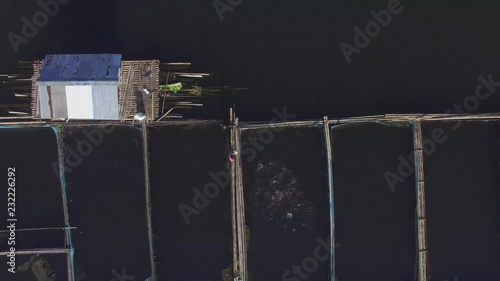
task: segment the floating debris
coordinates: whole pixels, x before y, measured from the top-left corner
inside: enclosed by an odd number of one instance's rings
[[[311,223],[316,211],[310,201],[308,201],[300,186],[298,178],[294,175],[292,171],[283,165],[277,162],[265,162],[259,161],[256,171],[256,181],[251,203],[254,210],[254,216],[258,217],[267,221],[272,221],[282,227],[294,232],[298,229],[306,229],[311,230]]]
[[[144,113],[140,112],[136,114],[135,113],[134,120],[136,120],[141,121],[145,119],[146,117],[146,115]]]
[[[37,254],[30,257],[29,261],[26,262],[18,267],[18,272],[26,272],[30,269],[35,276],[38,281],[56,281],[56,273],[52,269],[49,262],[44,258]]]

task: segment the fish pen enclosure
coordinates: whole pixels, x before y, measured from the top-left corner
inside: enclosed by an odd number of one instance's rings
[[[146,202],[144,189],[145,181],[141,128],[123,125],[121,126],[69,126],[62,129],[63,148],[65,155],[65,172],[68,210],[70,222],[76,229],[71,230],[72,245],[75,252],[73,266],[78,269],[80,275],[84,275],[90,280],[99,278],[108,280],[116,278],[114,272],[125,270],[127,274],[143,280],[151,276],[148,230],[146,222]]]
[[[500,241],[498,204],[499,172],[499,127],[497,122],[458,122],[437,122],[423,126],[423,138],[429,140],[425,148],[428,155],[424,164],[425,169],[428,242],[430,253],[429,261],[432,266],[432,277],[438,280],[455,280],[499,280]]]
[[[326,173],[326,163],[323,152],[323,128],[293,128],[245,130],[242,134],[241,150],[245,207],[248,260],[248,272],[249,280],[271,281],[276,280],[292,280],[296,274],[292,270],[292,265],[307,266],[315,270],[309,274],[308,280],[320,281],[329,279],[328,247],[323,249],[329,238],[330,211],[329,206],[329,192]],[[313,255],[317,247],[321,247],[321,257],[328,257],[320,263],[303,259]]]
[[[60,179],[58,165],[58,149],[56,135],[52,127],[21,128],[23,127],[1,127],[0,132],[0,148],[1,152],[0,165],[4,173],[5,186],[0,196],[6,207],[0,214],[2,225],[0,229],[0,261],[2,265],[0,272],[0,280],[36,280],[35,276],[57,276],[58,280],[64,280],[68,278],[68,245],[65,239],[65,222]],[[16,275],[9,272],[8,262],[12,261],[12,247],[15,248]]]
[[[362,281],[380,277],[389,281],[471,280],[500,281],[500,200],[499,163],[500,115],[394,115],[284,122],[240,122],[232,109],[229,121],[207,120],[155,121],[146,120],[60,122],[56,121],[5,122],[0,124],[1,164],[7,184],[0,197],[3,202],[17,204],[13,216],[5,209],[0,218],[4,221],[0,229],[0,280],[127,280],[164,281],[227,280],[236,281],[312,280],[319,281]],[[9,241],[14,239],[16,244],[13,252]]]
[[[227,143],[225,130],[219,125],[198,126],[194,125],[182,125],[180,126],[157,126],[149,129],[149,141],[151,196],[151,213],[153,221],[153,232],[158,280],[221,280],[224,273],[230,276],[232,261],[232,238],[229,177],[226,165]]]
[[[9,128],[0,130],[1,168],[5,171],[6,181],[10,171],[15,184],[6,184],[5,191],[1,196],[5,199],[5,209],[0,216],[3,222],[8,222],[10,218],[7,207],[14,207],[14,205],[7,206],[8,202],[15,203],[15,210],[16,226],[17,233],[16,238],[18,245],[15,249],[25,250],[35,248],[60,248],[65,246],[64,233],[64,226],[63,205],[61,199],[61,189],[57,165],[58,153],[56,137],[52,128],[47,127],[43,128]],[[0,238],[1,251],[9,249],[8,239]],[[15,191],[15,196],[11,195],[12,199],[8,201],[8,193]],[[0,233],[5,235],[10,234],[5,232]]]
[[[413,150],[412,128],[410,124],[398,123],[387,124],[381,123],[352,123],[333,126],[332,130],[335,201],[335,240],[338,246],[336,250],[336,274],[339,280],[350,280],[363,281],[373,280],[373,276],[383,276],[385,281],[414,280],[414,269],[416,257],[415,196],[413,165],[408,158]],[[398,173],[398,165],[402,158],[407,165],[400,169],[405,172],[405,179],[400,182],[393,182],[389,173]]]

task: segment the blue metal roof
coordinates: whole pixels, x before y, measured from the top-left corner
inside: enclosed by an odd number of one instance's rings
[[[38,81],[118,81],[119,77],[119,70],[121,62],[121,54],[54,54],[50,55],[46,55]]]

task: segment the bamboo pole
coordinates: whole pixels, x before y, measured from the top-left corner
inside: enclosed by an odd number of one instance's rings
[[[228,164],[230,172],[231,178],[231,185],[230,189],[231,197],[231,209],[232,229],[233,263],[233,278],[240,275],[239,259],[238,242],[238,227],[237,223],[236,196],[236,188],[235,173],[234,164],[230,161],[228,156]],[[230,108],[230,137],[229,135],[230,141],[229,153],[231,153],[234,147],[234,136],[235,132],[233,128],[235,120],[234,122],[233,108]]]
[[[244,202],[244,195],[242,174],[241,155],[241,132],[238,124],[238,120],[235,116],[234,130],[235,144],[235,149],[238,153],[235,158],[235,174],[236,178],[237,210],[239,225],[239,229],[240,257],[239,256],[240,263],[240,268],[241,280],[247,281],[247,238]]]
[[[153,122],[155,118],[154,119],[155,115],[155,95],[157,95],[157,93],[153,88],[153,93],[151,93],[151,117],[150,121]]]
[[[74,229],[78,229],[75,227],[46,227],[44,228],[32,228],[16,229],[16,232],[23,231],[38,231],[55,230],[63,230],[70,229],[68,230]],[[1,230],[0,233],[6,233],[10,232],[10,230]]]
[[[169,114],[175,107],[172,107],[171,109],[167,111],[164,115],[159,118],[156,122],[157,123],[159,122]]]
[[[157,281],[156,266],[154,256],[153,239],[152,226],[151,201],[149,170],[148,142],[147,135],[147,129],[146,120],[142,120],[142,132],[143,154],[144,167],[145,183],[145,189],[146,209],[146,213],[148,233],[149,245],[150,255],[151,271],[152,281]]]
[[[64,248],[55,248],[53,249],[42,249],[22,250],[16,250],[15,254],[18,255],[34,255],[41,254],[39,255],[46,254],[64,254],[69,255],[71,251],[70,249]],[[2,251],[1,253],[0,251],[0,256],[6,256],[11,252],[7,251]]]
[[[65,232],[65,247],[69,249],[69,253],[67,255],[68,281],[74,281],[74,251],[71,234],[71,228],[69,218],[69,214],[67,200],[66,191],[65,168],[65,155],[64,150],[63,127],[65,125],[57,125],[55,129],[56,133],[56,137],[58,142],[58,154],[59,174],[61,189],[62,200],[63,208],[63,212],[65,223],[64,234]]]
[[[332,155],[332,147],[330,130],[330,126],[328,123],[328,118],[324,116],[324,129],[325,149],[327,166],[327,170],[329,191],[329,197],[330,219],[330,254],[331,252],[330,261],[331,277],[331,281],[336,281],[335,260],[335,225],[334,220],[335,216],[334,209],[334,199],[333,178]]]
[[[32,119],[32,117],[30,116],[8,116],[4,117],[0,117],[0,120],[9,120],[24,119]]]
[[[418,256],[418,281],[428,281],[428,256],[426,226],[425,201],[425,190],[424,169],[424,165],[422,137],[421,121],[415,121],[413,125],[414,151],[414,158],[417,201],[416,219],[417,223]]]
[[[323,122],[318,120],[313,120],[309,121],[299,121],[277,122],[265,122],[261,123],[251,122],[244,122],[240,123],[240,129],[243,130],[258,130],[268,128],[273,128],[296,127],[303,127],[320,126],[324,123]]]

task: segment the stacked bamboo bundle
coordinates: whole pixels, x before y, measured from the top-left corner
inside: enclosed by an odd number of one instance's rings
[[[157,120],[158,122],[167,118],[175,118],[179,119],[183,118],[182,111],[192,109],[196,107],[202,107],[206,99],[216,97],[223,94],[231,94],[237,91],[246,90],[242,88],[239,89],[228,86],[218,86],[215,81],[216,75],[212,73],[192,72],[187,72],[191,66],[191,63],[181,62],[177,63],[160,63],[160,85],[158,95],[160,99],[160,107],[161,117]],[[177,88],[174,90],[171,88]]]
[[[0,79],[6,87],[7,93],[4,94],[7,96],[8,101],[1,105],[0,104],[0,109],[4,112],[0,113],[3,119],[29,119],[32,115],[30,102],[32,102],[31,95],[32,97],[32,87],[33,63],[26,61],[18,61],[18,73],[14,74],[8,74],[0,75]]]

